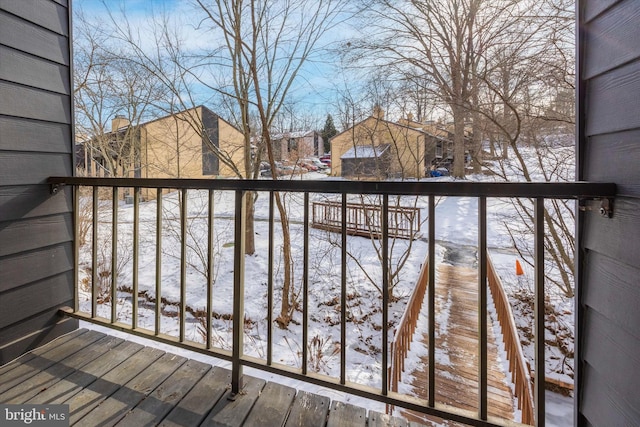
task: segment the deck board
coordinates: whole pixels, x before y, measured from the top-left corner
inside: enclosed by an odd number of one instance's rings
[[[29,399],[29,403],[38,404],[57,404],[62,403],[70,399],[76,394],[80,392],[102,376],[126,360],[143,347],[142,345],[128,341],[124,341],[99,357],[89,363],[66,378]]]
[[[121,420],[116,426],[125,427],[154,426],[160,423],[173,408],[211,368],[211,366],[194,360],[190,360],[183,364],[174,372],[159,386]]]
[[[75,353],[42,371],[25,381],[0,395],[0,401],[16,404],[31,402],[38,393],[45,391],[81,368],[123,341],[122,339],[117,338],[110,336],[105,336],[100,339],[90,344],[81,351]]]
[[[368,423],[368,427],[408,427],[408,422],[404,419],[384,414],[374,411],[370,411],[369,416]]]
[[[296,392],[293,388],[271,382],[268,382],[261,392],[253,409],[242,426],[247,427],[282,426],[284,424],[294,399]]]
[[[321,396],[303,391],[299,391],[296,396],[294,401],[288,418],[285,427],[324,427],[326,423],[329,410],[330,400],[327,396]]]
[[[146,347],[137,352],[125,363],[119,365],[115,368],[63,403],[68,404],[70,408],[70,422],[72,425],[91,411],[133,378],[141,371],[149,366],[165,353],[160,350]]]
[[[186,362],[187,358],[168,353],[166,353],[137,375],[103,402],[78,421],[77,426],[83,426],[92,427],[100,425],[113,425],[119,421],[130,411],[146,398],[175,371]]]
[[[39,373],[93,342],[103,337],[104,334],[93,331],[88,331],[85,333],[79,333],[67,340],[54,347],[44,346],[42,352],[36,352],[28,357],[26,362],[2,375],[3,380],[0,384],[0,393],[4,393],[28,380]]]
[[[356,406],[351,404],[336,401],[332,402],[328,420],[327,427],[365,427],[367,423],[366,413],[365,409]]]
[[[231,371],[218,367],[214,367],[203,376],[191,390],[174,408],[169,414],[159,425],[163,427],[187,427],[200,425],[206,416],[227,390],[231,380]]]
[[[232,399],[230,388],[217,403],[200,426],[223,427],[238,427],[242,426],[244,421],[257,400],[259,394],[266,384],[265,380],[254,378],[244,378],[244,389]]]

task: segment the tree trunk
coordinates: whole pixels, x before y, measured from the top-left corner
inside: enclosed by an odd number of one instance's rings
[[[246,208],[245,243],[245,255],[253,255],[255,252],[255,230],[254,226],[255,194],[254,192],[250,192],[247,195],[245,204]]]
[[[464,108],[456,102],[453,106],[454,131],[453,150],[453,169],[452,176],[456,178],[465,178],[465,173],[464,163],[465,157],[465,149],[464,126]]]
[[[282,301],[280,313],[276,320],[279,327],[284,329],[289,325],[292,316],[293,306],[291,302],[292,273],[291,243],[290,236],[289,223],[287,213],[279,192],[275,192],[275,200],[280,215],[283,237],[283,261],[284,275],[283,282]]]

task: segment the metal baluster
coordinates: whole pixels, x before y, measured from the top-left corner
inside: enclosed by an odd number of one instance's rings
[[[74,220],[74,270],[74,303],[73,311],[75,312],[79,311],[79,260],[80,238],[79,234],[80,220],[80,203],[79,199],[80,195],[80,187],[73,187],[73,198]]]
[[[213,287],[213,267],[214,259],[213,255],[214,235],[214,190],[209,188],[208,195],[208,234],[207,257],[207,298],[206,313],[207,317],[206,322],[206,349],[212,349],[212,309]]]
[[[268,305],[267,322],[267,364],[271,366],[272,362],[273,332],[272,330],[273,320],[273,292],[274,256],[274,193],[272,190],[269,194],[269,211],[268,252],[268,297],[267,301]]]
[[[478,227],[479,247],[478,286],[479,296],[478,300],[479,354],[478,364],[479,374],[479,416],[481,420],[487,420],[487,400],[488,396],[487,389],[487,383],[488,379],[487,370],[487,343],[488,339],[487,306],[487,215],[486,197],[480,196],[478,202]]]
[[[118,239],[118,187],[113,187],[112,196],[112,243],[111,266],[111,324],[115,323],[117,318],[117,273],[116,269],[117,263]]]
[[[185,337],[186,304],[186,265],[187,247],[186,243],[187,237],[187,216],[188,212],[187,207],[187,189],[182,189],[180,195],[181,206],[180,207],[180,219],[181,223],[180,227],[181,237],[180,277],[179,324],[179,341],[184,343]]]
[[[388,225],[389,217],[388,206],[389,202],[387,194],[383,194],[381,220],[382,232],[382,320],[382,395],[388,395],[388,349],[389,345],[388,340],[388,319],[389,297],[389,246],[388,242],[389,234]]]
[[[303,257],[303,301],[302,338],[302,374],[307,375],[308,352],[307,348],[308,342],[308,302],[309,288],[308,284],[309,268],[309,193],[305,192],[304,195],[304,216]]]
[[[155,286],[156,290],[155,315],[155,335],[159,335],[161,330],[161,315],[162,293],[161,282],[162,270],[161,268],[162,252],[162,188],[158,188],[156,196],[156,258],[155,262],[156,270],[156,281]]]
[[[340,333],[341,338],[340,371],[340,384],[346,384],[346,285],[347,263],[347,194],[343,192],[342,197],[341,212],[342,214],[341,233],[341,309],[341,329]]]
[[[429,237],[428,244],[429,247],[428,252],[428,304],[429,322],[428,327],[429,341],[428,354],[429,352],[428,396],[428,404],[431,408],[435,406],[435,199],[434,195],[430,195],[428,203],[428,233]]]
[[[138,281],[139,259],[139,202],[140,188],[135,186],[134,191],[134,212],[133,235],[133,276],[132,280],[133,284],[132,297],[132,329],[137,329],[138,325],[138,289],[139,285]]]
[[[534,306],[535,316],[535,386],[534,392],[535,408],[536,417],[535,421],[537,427],[544,427],[545,423],[545,331],[544,323],[545,319],[544,257],[544,198],[536,198],[534,206],[534,217],[535,225],[534,229],[535,237],[534,249],[535,257],[535,302]]]
[[[92,202],[92,270],[91,293],[91,317],[95,318],[97,314],[97,301],[98,279],[98,269],[99,269],[97,256],[98,248],[98,187],[94,186],[92,194],[93,197]]]

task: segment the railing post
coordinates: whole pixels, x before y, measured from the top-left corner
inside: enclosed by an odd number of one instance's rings
[[[246,213],[246,192],[242,190],[236,190],[235,195],[234,256],[234,282],[233,305],[233,333],[231,393],[230,398],[233,400],[243,387],[242,375],[243,376],[241,360],[243,353],[244,309],[244,272]]]
[[[535,199],[534,214],[535,227],[534,228],[535,240],[534,244],[535,264],[535,302],[534,309],[535,313],[534,317],[535,321],[535,388],[534,392],[536,420],[535,418],[535,425],[539,427],[544,427],[545,422],[545,315],[544,264],[544,198],[539,197]]]

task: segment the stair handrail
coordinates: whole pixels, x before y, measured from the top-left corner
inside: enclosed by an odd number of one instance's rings
[[[522,418],[521,422],[524,424],[534,425],[535,419],[533,394],[531,386],[531,377],[528,365],[524,356],[516,327],[512,309],[501,281],[488,254],[487,255],[487,279],[489,287],[493,300],[502,333],[503,341],[509,364],[509,368],[514,386],[514,393],[517,399],[518,405],[518,409],[521,410]]]
[[[398,386],[405,368],[405,360],[411,344],[415,330],[417,326],[417,322],[428,284],[428,255],[421,267],[417,283],[413,290],[403,314],[397,326],[394,331],[393,341],[390,347],[390,362],[388,379],[390,391],[398,392]],[[386,411],[389,412],[389,406]]]

